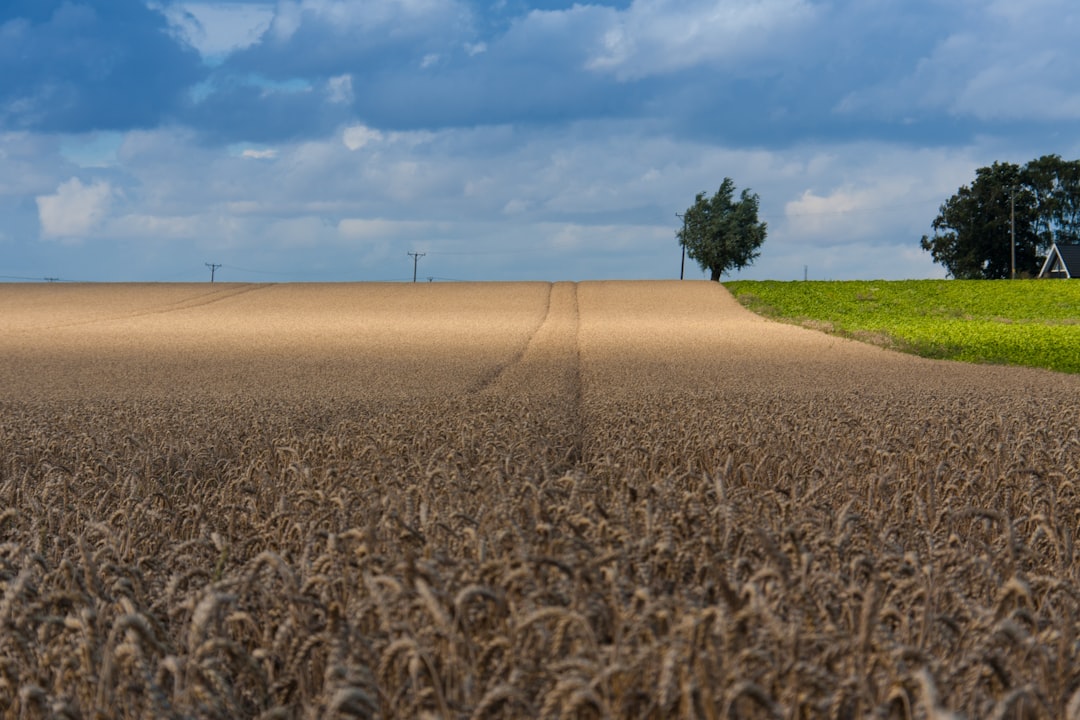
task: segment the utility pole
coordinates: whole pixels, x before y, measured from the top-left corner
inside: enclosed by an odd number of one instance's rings
[[[1016,275],[1015,262],[1016,264],[1015,253],[1015,187],[1011,189],[1010,198],[1010,229],[1011,251],[1011,275],[1010,279],[1015,279]]]
[[[413,283],[415,283],[417,279],[417,266],[419,258],[425,256],[427,253],[422,253],[410,251],[406,254],[414,258],[414,268]]]
[[[205,264],[211,271],[211,283],[214,283],[215,271],[222,266],[220,265],[222,264],[206,263]]]
[[[685,242],[681,242],[682,250],[682,257],[680,271],[680,280],[684,280],[685,262],[686,250],[685,246]],[[677,213],[675,213],[676,216],[684,220],[684,228],[685,226],[684,215]]]

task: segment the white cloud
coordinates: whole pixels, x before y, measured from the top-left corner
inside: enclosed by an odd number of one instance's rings
[[[331,103],[340,104],[348,104],[352,102],[354,98],[353,83],[351,74],[343,74],[343,75],[332,77],[327,81],[327,91],[328,97]]]
[[[340,235],[345,238],[364,241],[408,238],[429,238],[441,228],[439,223],[424,221],[354,218],[345,218],[339,222],[337,228]]]
[[[466,28],[472,16],[467,4],[454,0],[279,0],[271,26],[271,35],[280,42],[286,42],[296,34],[305,23],[314,22],[334,28],[338,32],[373,31],[384,30],[398,37],[426,35],[433,29]]]
[[[379,131],[363,125],[357,125],[345,128],[343,132],[343,141],[346,147],[351,151],[355,151],[373,143],[381,142],[383,138],[383,134]]]
[[[506,202],[502,209],[503,215],[520,215],[529,209],[530,205],[528,202],[517,198],[512,198]]]
[[[740,277],[800,279],[804,263],[813,277],[925,277],[937,271],[917,246],[943,199],[973,177],[975,168],[997,159],[998,146],[922,150],[886,143],[841,143],[793,146],[778,151],[738,149],[648,133],[647,125],[604,120],[555,128],[481,127],[395,133],[357,124],[322,138],[277,144],[273,171],[247,158],[266,151],[263,146],[237,145],[226,152],[205,145],[196,135],[175,129],[127,133],[109,177],[112,183],[70,180],[70,167],[38,193],[43,236],[66,237],[73,233],[118,241],[155,240],[179,254],[195,248],[232,248],[236,265],[303,276],[293,250],[309,248],[301,262],[353,269],[368,280],[412,276],[405,250],[430,251],[424,262],[429,275],[462,279],[581,279],[605,277],[678,277],[679,252],[674,239],[677,217],[699,191],[714,192],[725,175],[760,194],[769,233],[761,258]],[[12,142],[3,146],[11,158],[25,146]],[[126,193],[122,197],[109,189],[122,183]]]
[[[62,141],[60,150],[64,157],[83,168],[114,166],[117,161],[117,152],[123,141],[123,134],[116,132],[98,132],[81,135],[69,136]]]
[[[157,8],[164,14],[175,34],[198,51],[203,57],[212,60],[221,59],[235,51],[244,49],[260,41],[269,28],[274,17],[274,8],[259,3],[183,2]]]
[[[1047,51],[1033,53],[1014,62],[996,62],[972,73],[949,107],[955,114],[970,114],[984,120],[1011,120],[1031,118],[1046,120],[1080,120],[1080,94],[1074,84],[1075,73],[1080,72],[1080,63],[1073,63],[1070,68],[1057,57],[1057,53]]]
[[[804,157],[801,171],[790,175],[783,183],[791,192],[780,206],[771,205],[770,230],[785,242],[797,240],[814,247],[871,245],[903,239],[918,249],[918,237],[927,232],[941,202],[973,177],[977,162],[964,151],[913,151],[883,143],[871,144],[836,145],[826,151],[814,151]]]
[[[96,181],[89,185],[84,185],[78,178],[74,177],[58,186],[56,194],[39,196],[36,198],[42,235],[46,237],[76,239],[84,237],[93,232],[107,217],[114,194],[113,188],[106,181]]]
[[[430,143],[441,135],[431,131],[404,131],[402,132],[391,132],[386,137],[389,142],[401,145],[402,147],[415,148],[426,143]]]
[[[827,196],[820,196],[809,190],[805,191],[798,199],[786,203],[785,210],[787,216],[820,217],[826,215],[842,214],[859,209],[862,199],[868,195],[869,191],[855,191],[848,189],[835,190]]]
[[[903,199],[911,197],[912,188],[902,180],[894,182],[877,182],[859,187],[845,185],[820,195],[811,190],[806,190],[797,198],[786,203],[784,208],[785,220],[803,236],[824,239],[833,244],[858,243],[878,231],[886,218],[904,206]]]
[[[239,143],[226,147],[227,153],[231,156],[251,160],[271,160],[277,158],[279,154],[279,150],[274,148],[269,148],[248,143]]]
[[[117,218],[109,223],[108,230],[111,236],[134,239],[188,239],[198,237],[208,229],[203,218],[187,216],[176,217],[141,214],[129,214]]]
[[[815,9],[808,0],[635,0],[627,10],[608,12],[607,22],[596,42],[586,66],[591,70],[614,73],[619,78],[632,79],[661,74],[697,65],[727,61],[769,50],[783,44],[783,36],[793,31],[804,32],[815,16]]]
[[[551,233],[549,241],[553,247],[562,250],[574,250],[580,247],[585,240],[593,235],[592,229],[576,225],[567,224],[558,227]]]
[[[270,34],[277,42],[287,42],[299,29],[303,21],[303,11],[301,3],[295,0],[282,0],[276,6],[275,13],[270,28]]]
[[[853,91],[837,105],[837,110],[844,113],[876,111],[894,115],[915,111],[943,111],[958,117],[971,117],[984,121],[1011,121],[1022,120],[1055,121],[1080,119],[1080,92],[1074,80],[1080,72],[1080,56],[1076,51],[1075,3],[1071,0],[1038,0],[1022,3],[983,0],[967,5],[968,11],[924,57],[914,59],[909,73],[900,80]]]
[[[242,158],[261,160],[269,160],[274,159],[278,156],[278,151],[274,149],[244,149],[241,154]]]

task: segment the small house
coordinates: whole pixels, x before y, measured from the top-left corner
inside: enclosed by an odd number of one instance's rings
[[[1038,275],[1039,278],[1080,278],[1080,245],[1059,245],[1055,243],[1050,249],[1047,257]]]

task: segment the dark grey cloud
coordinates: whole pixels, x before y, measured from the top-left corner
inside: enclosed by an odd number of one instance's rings
[[[423,18],[411,16],[402,4],[373,2],[354,4],[284,3],[263,40],[232,55],[214,71],[214,92],[193,107],[187,121],[216,137],[250,137],[268,141],[323,133],[347,110],[366,123],[386,129],[462,127],[490,124],[555,124],[610,117],[647,119],[669,133],[696,139],[776,147],[807,141],[886,138],[946,143],[987,131],[985,121],[951,113],[915,97],[911,78],[958,25],[974,21],[967,5],[943,8],[926,0],[818,3],[807,0],[774,0],[750,5],[699,0],[595,3],[431,0]],[[320,91],[284,98],[249,83],[253,75],[275,83],[304,79],[319,89],[336,77],[348,76],[352,93],[345,108]]]
[[[268,86],[255,79],[224,76],[201,100],[189,102],[182,114],[184,123],[196,129],[205,142],[226,144],[240,142],[270,143],[324,135],[332,131],[351,117],[350,109],[338,103],[331,102],[324,87],[301,86],[296,88]]]
[[[547,124],[586,118],[632,114],[648,93],[582,69],[587,59],[585,37],[603,30],[595,18],[599,6],[581,12],[594,16],[589,22],[548,12],[530,20],[519,15],[495,36],[477,28],[484,23],[467,5],[449,0],[434,0],[421,20],[393,3],[379,3],[340,16],[326,12],[324,6],[296,6],[276,19],[260,43],[234,53],[213,71],[205,93],[189,109],[188,122],[216,137],[270,140],[322,134],[347,111],[364,122],[386,129],[441,128],[510,123]],[[280,93],[266,91],[274,84],[300,80],[309,84],[311,92]],[[350,97],[344,102],[327,91],[331,82],[347,76]]]
[[[763,0],[753,3],[682,0],[570,2],[566,0],[456,0],[332,2],[301,0],[255,3],[275,12],[263,36],[208,67],[167,20],[168,11],[184,12],[185,3],[174,0],[149,6],[142,0],[79,1],[11,0],[0,11],[0,128],[61,132],[148,127],[170,122],[192,127],[208,142],[270,142],[322,136],[352,119],[390,130],[508,124],[552,125],[601,118],[636,118],[666,132],[696,140],[778,147],[809,141],[885,139],[916,143],[951,143],[1004,129],[1033,137],[1055,131],[1053,124],[1080,116],[1080,98],[1067,81],[1078,69],[1056,16],[1069,13],[1067,0],[1049,0],[1022,13],[1011,13],[1002,2],[943,4],[929,0],[883,0],[870,4],[856,0]],[[1019,84],[1018,73],[1033,75]]]
[[[436,56],[457,50],[476,37],[472,14],[468,6],[458,0],[430,0],[420,3],[405,3],[370,0],[363,2],[340,3],[284,2],[278,4],[274,18],[260,42],[231,55],[221,71],[227,73],[257,73],[273,79],[286,79],[299,77],[327,77],[351,70],[378,71],[385,68],[406,66],[419,68],[426,57]]]
[[[22,129],[52,132],[80,132],[92,130],[152,127],[164,121],[180,106],[189,87],[205,73],[196,52],[182,47],[169,36],[164,18],[140,0],[110,0],[106,2],[77,2],[54,0],[9,0],[0,6],[0,129]]]

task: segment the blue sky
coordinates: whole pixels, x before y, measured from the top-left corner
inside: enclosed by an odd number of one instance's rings
[[[679,276],[678,218],[699,191],[714,192],[725,176],[758,193],[769,234],[758,261],[737,276],[762,280],[944,277],[918,245],[942,202],[993,160],[1023,163],[1046,153],[1080,157],[1080,15],[1073,0],[666,0],[272,0],[180,2],[173,0],[5,0],[0,7],[0,277],[100,281],[200,281],[210,279],[205,263],[220,263],[219,281],[408,280],[413,276],[409,251],[422,252],[418,276],[460,280],[667,278]]]

